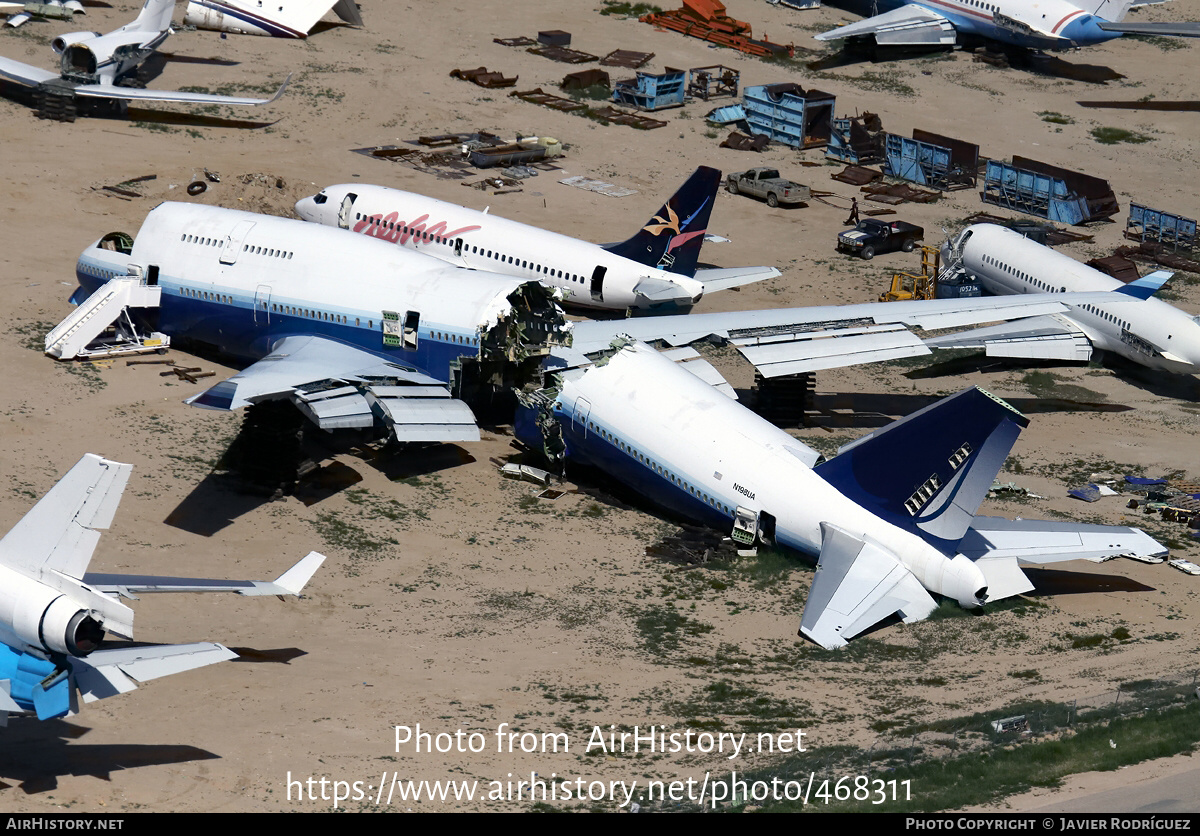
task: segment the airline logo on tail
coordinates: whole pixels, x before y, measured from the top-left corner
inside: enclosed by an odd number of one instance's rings
[[[668,219],[663,218],[656,214],[642,230],[656,237],[667,230],[675,233],[670,239],[664,252],[657,266],[661,269],[667,269],[675,261],[671,253],[691,240],[706,233],[706,229],[694,230],[686,232],[682,232],[699,215],[710,198],[706,198],[694,212],[681,222],[678,214],[668,202],[665,206]]]

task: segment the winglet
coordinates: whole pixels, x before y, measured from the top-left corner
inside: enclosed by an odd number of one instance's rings
[[[265,104],[270,104],[275,102],[283,95],[291,80],[293,73],[289,73],[275,94],[269,99],[262,103]]]
[[[1114,291],[1143,300],[1148,299],[1156,293],[1175,275],[1168,271],[1155,271],[1124,286]]]
[[[252,588],[238,591],[240,595],[289,595],[298,596],[316,571],[327,557],[314,551],[308,554],[280,576],[273,582],[255,582]]]

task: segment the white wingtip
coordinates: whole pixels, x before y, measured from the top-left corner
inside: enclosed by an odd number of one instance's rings
[[[274,581],[274,585],[282,590],[280,594],[299,595],[303,589],[326,558],[323,554],[312,551]]]

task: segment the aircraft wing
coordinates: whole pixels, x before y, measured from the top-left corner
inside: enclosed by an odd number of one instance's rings
[[[1115,33],[1160,36],[1200,37],[1200,22],[1179,22],[1143,23],[1139,24],[1118,22],[1114,23],[1097,21],[1097,25],[1101,30]]]
[[[802,615],[800,632],[827,649],[834,649],[845,645],[849,639],[898,611],[906,622],[926,618],[937,606],[919,580],[890,553],[831,524],[822,522],[822,544],[818,565]]]
[[[997,600],[1034,589],[1020,568],[1020,564],[1037,565],[1079,559],[1099,562],[1122,556],[1145,560],[1165,557],[1168,550],[1138,528],[1057,521],[1029,520],[976,516],[959,545],[959,552],[976,562],[988,581],[989,600]]]
[[[0,56],[0,77],[13,81],[26,86],[34,87],[46,81],[59,78],[58,74]]]
[[[24,570],[34,577],[55,573],[77,580],[82,577],[91,559],[102,530],[110,526],[133,466],[107,460],[95,454],[86,454],[0,541],[0,562]]]
[[[323,430],[372,427],[378,416],[391,425],[398,441],[477,441],[481,438],[473,414],[464,402],[451,398],[446,385],[434,378],[382,360],[365,351],[317,336],[294,336],[277,341],[270,354],[229,379],[186,401],[194,406],[231,411],[257,402],[287,398]]]
[[[214,643],[196,643],[184,645],[151,646],[123,649],[98,650],[83,658],[67,657],[74,681],[85,703],[134,690],[138,683],[236,658],[237,654],[222,645]]]
[[[776,277],[782,274],[777,268],[761,266],[759,267],[722,268],[703,268],[697,270],[694,278],[703,283],[705,293],[714,292],[757,282]]]
[[[1086,333],[1073,321],[1061,315],[1044,315],[924,340],[925,345],[943,349],[984,348],[987,356],[1088,361],[1092,357],[1092,344]]]
[[[175,91],[168,91],[134,88],[105,84],[89,84],[77,86],[74,91],[77,96],[124,100],[129,101],[144,101],[253,106],[273,103],[281,97],[289,84],[290,74],[281,85],[274,95],[267,99],[248,97],[230,96],[195,92]]]
[[[556,351],[549,365],[569,366],[577,363],[580,356],[607,349],[614,339],[624,335],[650,344],[660,340],[673,347],[714,340],[731,342],[766,378],[932,353],[920,339],[909,332],[908,328],[941,329],[1064,312],[1070,308],[1061,301],[1062,293],[1017,296],[880,303],[591,321],[574,323],[572,349]],[[1089,294],[1068,294],[1079,303]],[[1107,296],[1095,294],[1096,300]]]
[[[949,19],[921,5],[908,4],[889,12],[875,16],[814,36],[818,41],[829,41],[860,36],[874,36],[879,45],[954,45],[956,38],[956,33],[953,25]]]
[[[298,596],[317,569],[327,558],[314,550],[273,581],[229,580],[203,579],[96,573],[89,573],[82,578],[84,583],[99,591],[135,599],[138,593],[175,592],[201,593],[206,592],[233,592],[248,596],[275,595],[289,595]]]

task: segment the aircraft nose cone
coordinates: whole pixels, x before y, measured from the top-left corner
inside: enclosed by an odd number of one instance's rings
[[[316,217],[316,203],[312,197],[305,197],[297,201],[294,206],[296,213],[303,219],[307,221],[314,221]]]
[[[1106,32],[1098,27],[1099,20],[1092,15],[1084,14],[1070,21],[1058,34],[1078,45],[1085,45],[1099,43],[1113,39],[1114,33]]]

